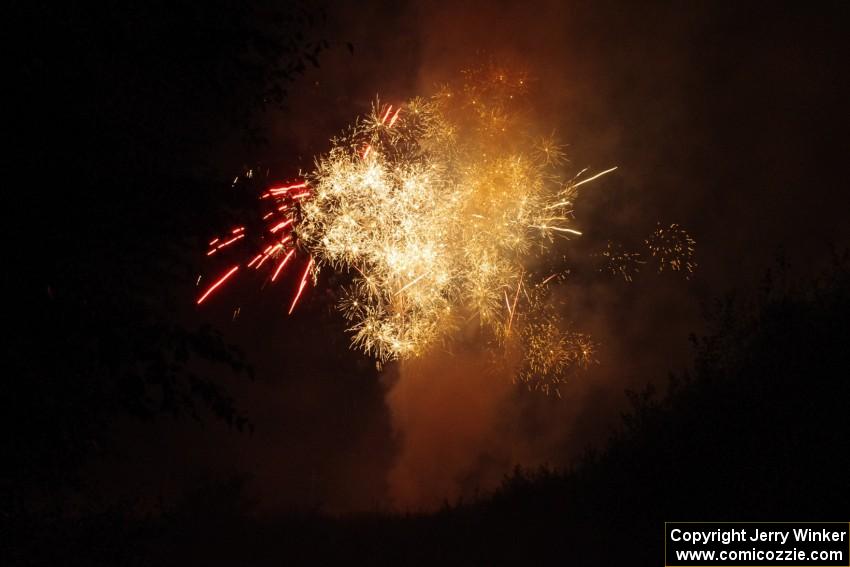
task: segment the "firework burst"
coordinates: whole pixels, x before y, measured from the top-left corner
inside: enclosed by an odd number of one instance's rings
[[[694,259],[696,242],[683,227],[674,223],[665,228],[659,222],[656,229],[645,241],[650,253],[658,261],[658,272],[662,272],[665,268],[675,271],[682,271],[688,280],[697,266]]]
[[[555,390],[571,371],[592,362],[594,346],[588,336],[570,329],[546,300],[546,288],[563,278],[534,272],[555,242],[579,237],[583,232],[574,217],[574,203],[580,188],[617,168],[563,177],[564,150],[553,136],[533,138],[520,107],[529,79],[491,66],[465,72],[460,87],[444,86],[431,98],[416,98],[402,105],[374,104],[371,112],[333,140],[330,151],[316,159],[313,170],[295,181],[269,188],[263,192],[265,234],[262,249],[247,257],[246,269],[259,270],[266,264],[272,283],[296,262],[302,262],[288,312],[293,313],[307,286],[316,282],[321,269],[328,268],[351,276],[338,307],[350,325],[353,346],[374,357],[379,363],[418,356],[451,340],[457,330],[473,328],[489,344],[497,345],[503,352],[520,347],[525,354],[517,376],[523,383],[545,391]],[[245,227],[236,227],[226,236],[211,240],[208,256],[244,240]],[[231,267],[199,296],[199,304],[239,272],[240,264]]]
[[[313,194],[302,206],[295,234],[321,265],[352,272],[353,284],[346,290],[341,309],[351,324],[354,345],[383,361],[418,355],[434,345],[447,341],[458,327],[474,323],[491,336],[505,336],[514,324],[523,275],[554,240],[581,236],[573,216],[573,203],[579,186],[592,177],[559,178],[560,149],[551,139],[538,144],[521,136],[510,111],[511,101],[523,88],[524,79],[511,79],[502,73],[493,88],[444,89],[432,99],[414,99],[399,110],[375,104],[371,115],[351,128],[316,165],[308,180]]]

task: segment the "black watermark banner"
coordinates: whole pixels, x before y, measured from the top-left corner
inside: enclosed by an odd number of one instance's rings
[[[665,566],[697,567],[702,566],[748,566],[761,567],[784,566],[826,567],[850,566],[850,524],[831,522],[822,523],[802,522],[704,522],[666,522],[665,527]]]

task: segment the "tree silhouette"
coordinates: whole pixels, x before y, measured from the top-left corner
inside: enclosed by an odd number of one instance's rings
[[[153,416],[160,413],[197,415],[201,405],[240,430],[248,424],[227,394],[199,368],[197,360],[223,365],[238,373],[251,374],[243,357],[210,328],[186,328],[177,315],[192,277],[192,259],[206,235],[205,226],[239,212],[241,204],[227,189],[227,175],[247,160],[263,134],[260,125],[264,109],[284,103],[288,87],[329,43],[319,36],[322,13],[295,2],[199,2],[181,1],[166,3],[115,3],[98,7],[44,3],[14,3],[10,13],[12,54],[10,99],[14,170],[6,182],[15,188],[7,198],[4,246],[9,260],[3,278],[9,303],[3,357],[7,379],[3,380],[4,455],[15,463],[0,473],[0,505],[5,512],[19,507],[36,493],[68,487],[82,458],[103,449],[110,421],[117,415]]]

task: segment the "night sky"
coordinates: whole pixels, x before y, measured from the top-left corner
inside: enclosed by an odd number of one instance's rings
[[[291,85],[283,107],[262,114],[269,142],[246,153],[225,137],[212,150],[226,180],[257,164],[279,180],[311,168],[313,156],[328,150],[330,139],[379,98],[392,104],[429,93],[485,58],[508,62],[530,72],[534,121],[566,143],[569,170],[619,168],[585,190],[576,205],[576,218],[586,234],[569,253],[576,275],[559,288],[572,322],[600,342],[599,362],[561,388],[562,399],[524,391],[511,383],[511,375],[483,371],[482,354],[460,346],[451,354],[440,350],[415,363],[389,364],[379,373],[371,359],[349,349],[343,322],[335,312],[333,280],[327,273],[293,316],[286,317],[287,293],[248,279],[196,309],[194,278],[167,291],[182,300],[173,319],[189,326],[209,322],[244,353],[254,369],[254,380],[212,366],[209,370],[255,427],[253,433],[237,431],[214,418],[142,421],[120,416],[111,432],[116,454],[86,462],[83,477],[110,498],[129,500],[150,508],[202,481],[245,475],[247,496],[261,515],[303,510],[332,512],[427,509],[492,490],[515,465],[567,467],[589,447],[604,444],[626,404],[625,389],[665,383],[668,372],[683,372],[692,362],[688,334],[704,332],[703,307],[729,290],[756,287],[765,270],[784,254],[795,274],[812,273],[828,262],[831,248],[848,244],[846,172],[845,20],[838,16],[839,3],[697,2],[682,3],[441,1],[330,4],[316,33],[331,38],[329,47]],[[595,271],[589,257],[610,239],[637,247],[658,223],[683,225],[697,241],[697,269],[691,280],[647,266],[632,283]],[[208,276],[222,267],[198,248],[191,271]]]
[[[517,63],[531,72],[534,113],[566,143],[570,168],[620,166],[615,174],[582,194],[576,216],[586,229],[585,252],[611,239],[638,243],[658,222],[683,224],[696,239],[698,269],[691,281],[647,268],[631,285],[613,277],[577,278],[564,286],[572,320],[602,343],[598,364],[566,386],[561,400],[526,393],[511,385],[510,376],[484,375],[474,355],[435,353],[416,371],[394,363],[379,374],[365,356],[347,351],[347,341],[320,287],[294,317],[284,317],[285,296],[273,290],[239,295],[240,317],[231,322],[235,299],[226,295],[189,317],[212,321],[233,342],[245,350],[256,371],[255,381],[227,380],[225,384],[256,427],[254,435],[240,434],[218,423],[160,421],[155,424],[128,424],[120,461],[93,469],[124,496],[169,494],[200,478],[248,474],[250,494],[262,511],[318,507],[334,512],[393,507],[421,508],[493,488],[515,464],[564,466],[588,446],[603,441],[626,400],[622,390],[664,380],[668,371],[680,371],[689,364],[688,333],[702,330],[701,305],[731,288],[753,284],[781,253],[800,271],[813,270],[828,257],[830,245],[847,242],[846,199],[840,186],[846,112],[839,90],[839,23],[827,10],[777,9],[773,4],[624,5],[620,3],[391,3],[334,7],[328,11],[329,34],[351,42],[354,52],[339,44],[321,55],[321,66],[298,79],[284,110],[268,114],[271,141],[256,159],[282,177],[310,167],[313,155],[326,150],[329,139],[379,97],[391,103],[429,92],[484,56]]]

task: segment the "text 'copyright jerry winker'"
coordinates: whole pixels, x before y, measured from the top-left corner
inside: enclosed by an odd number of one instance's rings
[[[666,522],[665,527],[665,566],[788,566],[831,567],[850,566],[850,524],[830,522],[821,523],[803,522],[732,522],[728,523]]]

